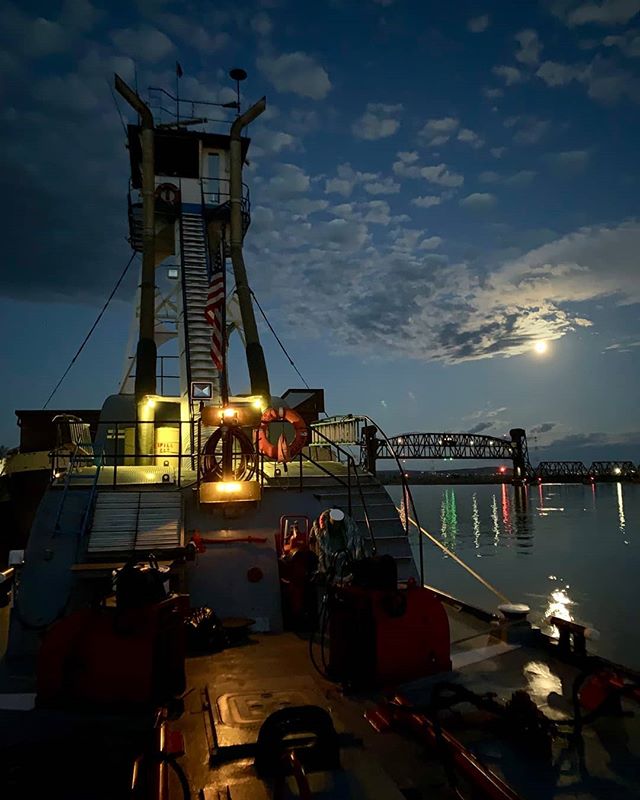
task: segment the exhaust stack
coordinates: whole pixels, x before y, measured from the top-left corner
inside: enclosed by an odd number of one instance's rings
[[[231,258],[242,320],[246,341],[246,354],[252,394],[260,395],[267,400],[271,397],[267,369],[263,350],[259,338],[243,254],[242,207],[242,164],[241,131],[251,122],[266,110],[266,98],[263,97],[235,120],[231,127],[230,138],[230,232]]]

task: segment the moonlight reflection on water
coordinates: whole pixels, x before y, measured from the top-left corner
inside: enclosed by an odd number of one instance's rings
[[[600,631],[600,641],[590,643],[590,650],[640,669],[640,638],[635,620],[637,574],[640,567],[637,535],[640,524],[640,485],[618,482],[593,485],[544,484],[523,490],[506,485],[448,486],[413,485],[412,491],[420,522],[425,528],[469,564],[480,558],[473,566],[485,578],[514,601],[527,603],[532,609],[531,620],[553,634],[545,619],[552,615],[579,622]],[[487,609],[495,611],[497,599],[423,537],[425,582]],[[397,501],[400,496],[400,488],[392,485],[388,490]],[[417,539],[412,543],[417,554]]]

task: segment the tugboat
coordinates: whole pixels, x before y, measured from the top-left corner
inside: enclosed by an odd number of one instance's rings
[[[59,408],[48,420],[52,442],[49,480],[36,509],[23,559],[0,572],[1,641],[6,650],[0,673],[0,789],[4,798],[226,798],[492,798],[638,798],[640,675],[587,653],[587,633],[581,625],[554,618],[555,639],[529,623],[527,606],[503,601],[494,614],[474,607],[425,584],[420,522],[399,461],[404,501],[399,510],[374,473],[376,447],[390,442],[375,421],[353,414],[324,419],[323,390],[292,388],[272,395],[243,256],[243,242],[251,221],[250,195],[241,177],[250,143],[243,131],[267,108],[264,98],[242,112],[239,91],[229,132],[212,131],[206,120],[212,104],[178,100],[174,117],[160,123],[142,98],[116,75],[115,89],[139,117],[126,131],[131,171],[128,209],[131,247],[142,256],[139,296],[136,301],[137,343],[128,360],[119,394],[107,397],[98,415]],[[228,377],[229,301],[239,306],[250,384],[246,394],[231,394]],[[167,392],[161,343],[177,337],[178,386]],[[246,73],[231,71],[239,86]]]

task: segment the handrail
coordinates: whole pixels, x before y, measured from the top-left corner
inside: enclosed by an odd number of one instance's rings
[[[303,485],[302,458],[307,460],[327,475],[335,480],[347,489],[348,497],[348,512],[350,517],[352,513],[351,468],[353,467],[359,494],[363,508],[364,520],[366,526],[372,549],[372,554],[375,554],[377,547],[360,480],[355,461],[352,455],[323,435],[320,436],[339,452],[343,454],[346,458],[348,467],[347,478],[347,483],[339,476],[329,470],[311,456],[301,452],[300,455],[300,473],[301,491]],[[259,474],[260,472],[261,485],[264,486],[264,456],[261,454]]]
[[[90,513],[94,505],[97,494],[97,489],[101,467],[103,466],[104,450],[103,450],[98,457],[98,462],[96,465],[96,470],[91,488],[89,499],[84,513],[79,536],[79,543],[83,540],[86,534],[89,522]]]
[[[101,463],[95,464],[95,450],[93,450],[93,442],[91,445],[93,452],[93,457],[81,451],[85,449],[87,445],[82,443],[76,443],[70,459],[63,487],[62,496],[59,503],[54,525],[54,536],[60,532],[60,523],[65,504],[70,488],[73,472],[77,462],[86,457],[91,457],[96,468],[88,502],[84,512],[79,532],[80,539],[84,536],[88,522],[89,513],[97,488],[98,478],[100,471]]]
[[[409,485],[397,454],[389,438],[379,425],[367,415],[358,415],[363,419],[376,428],[376,429],[382,436],[397,465],[400,476],[403,493],[403,504],[405,508],[404,521],[404,525],[407,537],[409,536],[410,526],[409,517],[409,510],[406,498],[410,500],[412,514],[418,528],[419,526],[419,519],[413,496],[410,490]],[[424,583],[424,562],[422,536],[419,536],[419,545],[420,578],[422,586]]]
[[[359,475],[356,466],[354,457],[349,453],[320,432],[316,431],[320,438],[327,442],[339,452],[346,456],[348,464],[348,478],[350,474],[351,465],[353,465],[354,472],[365,518],[365,523],[372,543],[374,554],[376,550],[376,545],[363,493]],[[350,516],[351,514],[351,488],[348,484],[349,498]],[[303,456],[318,466],[319,466],[311,456]]]
[[[71,477],[76,456],[77,453],[81,445],[76,443],[69,460],[69,465],[66,472],[62,495],[58,508],[53,529],[54,537],[59,530],[62,513],[71,482]]]

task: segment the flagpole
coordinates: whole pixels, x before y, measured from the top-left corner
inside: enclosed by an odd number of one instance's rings
[[[228,366],[227,367],[228,353],[227,320],[227,279],[226,260],[224,252],[224,244],[226,233],[224,226],[222,229],[221,250],[221,254],[223,277],[223,295],[222,318],[221,330],[222,336],[222,345],[223,367],[221,375],[222,383],[221,389],[222,393],[223,403],[228,405],[229,399]]]

